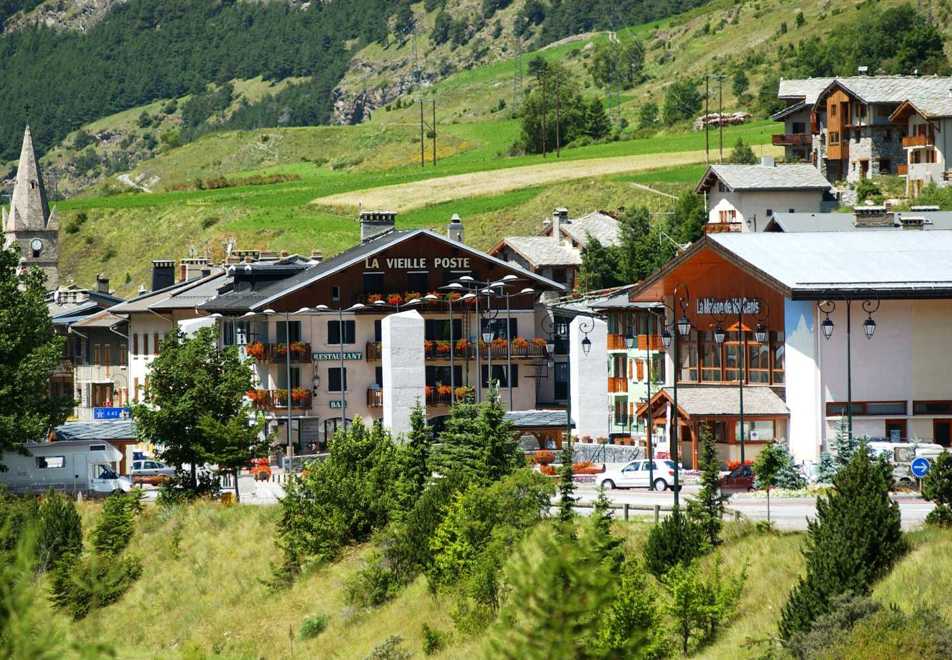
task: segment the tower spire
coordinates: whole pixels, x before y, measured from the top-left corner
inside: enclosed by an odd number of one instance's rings
[[[42,177],[36,157],[30,129],[28,125],[25,129],[15,185],[12,196],[6,231],[31,230],[44,230],[50,228],[51,214]]]

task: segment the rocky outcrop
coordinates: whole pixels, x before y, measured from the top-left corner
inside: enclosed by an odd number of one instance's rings
[[[12,32],[32,26],[38,25],[57,30],[63,30],[86,31],[102,20],[115,6],[125,3],[128,0],[46,0],[33,10],[17,14],[8,19],[4,27],[4,32]]]

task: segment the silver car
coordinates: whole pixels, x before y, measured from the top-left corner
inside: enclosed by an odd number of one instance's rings
[[[133,483],[157,485],[173,477],[176,472],[175,468],[166,465],[153,459],[133,460],[130,475]]]

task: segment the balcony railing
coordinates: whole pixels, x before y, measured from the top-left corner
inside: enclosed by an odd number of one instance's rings
[[[288,352],[288,343],[279,343],[265,344],[258,341],[245,346],[245,354],[259,361],[267,361],[277,363],[283,363],[287,360]],[[290,358],[292,363],[306,363],[312,360],[310,343],[292,341],[290,345]]]
[[[743,222],[709,222],[703,226],[705,233],[718,233],[739,232],[743,231]]]
[[[608,350],[624,350],[627,348],[624,335],[612,333],[610,333],[607,338]]]
[[[608,379],[608,393],[626,393],[628,390],[628,384],[626,378],[622,377],[610,377]]]
[[[660,351],[664,347],[660,335],[654,334],[652,335],[639,335],[637,341],[639,351],[640,350]]]
[[[270,390],[258,389],[247,392],[254,409],[269,411],[288,408],[288,391],[283,389]],[[296,388],[290,392],[291,408],[305,410],[310,409],[312,402],[312,391],[304,388]]]
[[[379,387],[372,387],[367,389],[367,404],[368,408],[379,408],[383,407],[383,390]]]
[[[914,135],[910,136],[902,137],[902,147],[915,147],[930,146],[934,144],[934,136],[930,135]]]
[[[511,343],[511,358],[543,358],[548,356],[544,340],[534,339],[515,338]],[[427,360],[449,360],[451,353],[450,341],[440,340],[425,340],[424,345],[424,355]],[[486,357],[491,354],[492,358],[507,358],[507,343],[505,339],[497,339],[488,344],[480,340],[479,345],[480,357]],[[466,359],[476,357],[476,348],[475,343],[467,339],[455,340],[453,357],[459,359]],[[380,360],[382,356],[381,342],[366,342],[366,355],[368,361]]]
[[[424,393],[425,403],[429,406],[447,406],[451,404],[453,400],[453,391],[450,386],[443,385],[439,386],[426,386]],[[383,407],[383,389],[380,387],[370,387],[367,392],[367,406],[370,408],[378,408]],[[471,388],[462,386],[456,388],[456,400],[466,399],[472,392]]]
[[[775,146],[810,146],[812,143],[812,135],[805,133],[793,133],[791,134],[776,134],[772,135],[772,144]]]

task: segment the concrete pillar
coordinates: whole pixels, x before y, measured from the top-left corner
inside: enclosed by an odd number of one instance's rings
[[[590,436],[593,440],[600,437],[608,438],[609,432],[608,422],[609,404],[607,388],[608,381],[607,325],[604,321],[585,317],[577,317],[570,323],[569,334],[570,384],[571,411],[576,437]],[[585,336],[581,328],[594,325],[587,335],[592,344],[587,356],[582,347],[582,342]]]
[[[784,312],[785,329],[785,399],[790,415],[787,432],[790,451],[797,462],[818,460],[825,422],[824,404],[821,394],[819,353],[818,349],[819,331],[814,301],[794,301],[786,299]]]
[[[419,402],[425,405],[424,319],[417,311],[413,310],[389,315],[382,320],[382,327],[383,425],[395,436],[410,431],[410,418],[413,407]]]

